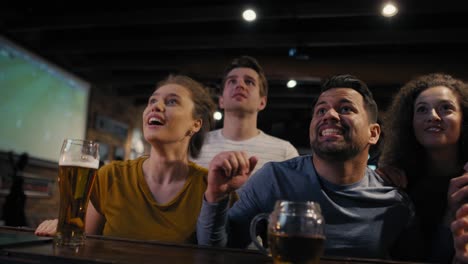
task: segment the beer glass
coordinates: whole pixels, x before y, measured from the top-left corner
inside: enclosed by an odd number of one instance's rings
[[[324,221],[319,204],[314,202],[299,202],[279,200],[275,203],[274,211],[270,214],[258,214],[252,221],[250,227],[250,235],[254,244],[264,253],[270,255],[268,251],[256,240],[257,223],[261,220],[268,220],[268,229],[267,227],[269,249],[274,263],[301,263],[314,264],[319,263],[321,257],[323,253],[325,239],[324,232]]]
[[[74,247],[83,245],[85,237],[85,218],[90,192],[99,164],[99,157],[98,144],[92,141],[71,139],[66,139],[63,143],[61,150],[59,162],[59,172],[58,179],[60,195],[60,204],[57,231],[56,235],[54,239],[56,245]]]

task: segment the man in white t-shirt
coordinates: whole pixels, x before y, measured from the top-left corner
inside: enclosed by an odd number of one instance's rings
[[[256,156],[259,160],[253,173],[267,162],[272,161],[283,161],[298,156],[296,148],[289,142],[266,134],[257,128],[257,122],[258,112],[264,109],[267,103],[268,84],[262,68],[254,58],[246,56],[242,56],[233,60],[224,71],[223,80],[223,88],[222,93],[219,98],[219,104],[220,108],[224,109],[224,115],[223,128],[209,132],[207,135],[199,157],[193,159],[194,162],[202,166],[207,167],[214,156],[220,152],[233,150],[246,152],[250,156]]]

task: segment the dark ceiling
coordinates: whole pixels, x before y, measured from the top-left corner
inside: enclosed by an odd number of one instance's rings
[[[139,5],[90,7],[66,1],[52,9],[43,7],[3,7],[0,11],[0,34],[88,81],[97,89],[126,98],[135,105],[144,105],[156,82],[170,73],[187,74],[211,87],[219,86],[222,69],[232,58],[242,55],[250,55],[257,58],[264,67],[269,81],[270,89],[268,105],[259,118],[259,127],[265,131],[292,141],[298,147],[307,147],[311,104],[318,91],[318,83],[325,77],[339,73],[352,73],[368,83],[382,109],[386,108],[392,95],[404,83],[416,75],[432,72],[446,72],[468,81],[467,61],[468,57],[468,10],[461,1],[393,1],[401,9],[395,17],[385,18],[379,14],[384,0],[311,1],[236,1],[204,1],[157,3],[152,8]],[[257,21],[249,23],[242,20],[241,14],[244,7],[252,7],[258,12]],[[289,77],[298,80],[298,86],[292,90],[285,87]],[[288,55],[291,49],[297,50],[293,56]]]

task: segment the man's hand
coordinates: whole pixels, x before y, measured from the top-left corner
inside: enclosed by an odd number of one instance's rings
[[[221,200],[227,196],[231,192],[242,186],[248,179],[258,160],[256,157],[252,157],[248,158],[246,152],[230,151],[228,152],[222,152],[215,156],[211,162],[210,161],[208,176],[208,185],[205,194],[205,199],[209,202],[216,202]]]

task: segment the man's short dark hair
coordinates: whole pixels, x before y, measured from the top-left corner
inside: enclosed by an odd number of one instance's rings
[[[364,105],[369,117],[370,123],[376,123],[378,118],[378,108],[376,103],[371,92],[368,87],[363,81],[352,75],[346,74],[341,75],[335,75],[327,79],[322,83],[321,88],[322,93],[325,91],[335,88],[348,88],[352,89],[356,91],[363,96]]]
[[[255,58],[248,56],[242,56],[238,58],[235,58],[225,69],[223,75],[222,87],[221,91],[224,90],[224,87],[227,80],[227,76],[231,70],[235,69],[236,68],[249,68],[255,71],[259,76],[259,84],[260,96],[267,96],[268,92],[268,84],[263,69]]]

